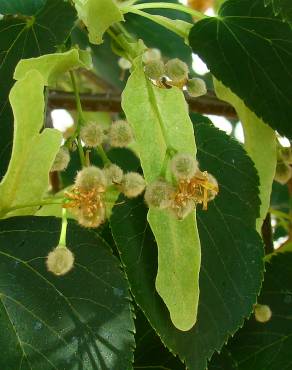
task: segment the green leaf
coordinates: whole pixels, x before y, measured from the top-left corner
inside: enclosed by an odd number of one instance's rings
[[[226,370],[232,369],[245,370],[256,370],[267,369],[272,370],[287,369],[291,369],[292,325],[291,317],[292,295],[292,253],[291,252],[274,256],[270,262],[266,264],[266,269],[265,278],[261,294],[258,299],[258,303],[264,305],[268,305],[272,312],[272,316],[270,320],[265,323],[258,322],[253,315],[230,341],[220,355],[214,356],[209,368],[211,370],[219,369]],[[234,366],[230,368],[226,366],[229,362]]]
[[[292,23],[292,4],[290,0],[265,0],[265,4],[268,5],[272,4],[275,15],[279,15],[286,21],[290,24],[291,27]]]
[[[45,259],[50,250],[57,245],[60,231],[60,222],[53,218],[29,217],[20,217],[6,220],[0,222],[0,263],[1,267],[0,278],[0,341],[1,347],[0,364],[1,370],[19,369],[24,370],[45,370],[60,369],[64,370],[81,369],[91,370],[102,369],[118,370],[131,368],[131,362],[133,358],[132,350],[134,346],[134,329],[128,285],[120,269],[117,259],[113,256],[104,240],[94,233],[81,228],[70,222],[67,237],[67,244],[75,256],[75,265],[72,271],[62,277],[57,277],[46,271]]]
[[[75,11],[69,3],[59,0],[48,0],[42,9],[37,12],[32,19],[6,17],[0,21],[0,78],[1,82],[0,97],[0,123],[1,127],[0,144],[0,179],[4,175],[7,168],[11,152],[13,129],[13,119],[11,110],[8,103],[8,95],[13,83],[13,74],[16,66],[20,59],[34,57],[56,51],[56,47],[62,44],[68,36],[74,24],[76,17]],[[28,4],[25,0],[22,4]]]
[[[58,53],[46,55],[41,56],[37,58],[25,59],[21,60],[16,67],[14,75],[14,79],[18,80],[24,77],[27,72],[33,69],[38,71],[42,76],[44,80],[44,85],[50,85],[54,84],[61,75],[69,70],[74,69],[81,67],[89,69],[92,64],[90,53],[88,51],[75,49],[72,49],[67,52],[63,53]]]
[[[248,109],[241,99],[234,94],[220,82],[214,79],[215,91],[218,98],[227,102],[234,107],[243,126],[244,136],[245,140],[244,145],[247,152],[253,161],[258,172],[260,181],[260,197],[261,203],[260,212],[260,216],[257,220],[257,231],[260,233],[263,222],[267,214],[269,208],[273,182],[275,174],[277,161],[277,141],[275,132],[252,112]]]
[[[148,183],[157,179],[160,175],[166,155],[167,146],[171,147],[180,152],[187,152],[195,155],[196,150],[192,125],[188,115],[187,106],[182,92],[178,88],[162,89],[154,86],[144,74],[141,57],[138,57],[134,64],[134,69],[128,81],[122,96],[122,106],[128,120],[134,129],[135,137],[143,171],[145,178]],[[189,330],[196,321],[199,294],[200,242],[195,220],[195,213],[183,220],[178,220],[170,214],[164,211],[149,209],[148,220],[156,239],[158,246],[158,269],[156,281],[156,288],[169,309],[172,321],[181,330]],[[172,179],[169,172],[167,178]],[[143,106],[143,115],[140,114]]]
[[[14,135],[12,155],[7,172],[3,180],[0,184],[0,197],[1,201],[0,212],[6,213],[10,208],[33,203],[40,201],[47,190],[49,185],[49,172],[61,144],[62,136],[59,131],[52,129],[46,129],[39,133],[43,126],[44,118],[44,98],[43,94],[44,82],[42,77],[35,69],[26,74],[25,78],[15,83],[10,94],[10,100],[14,116]],[[9,216],[33,213],[36,208],[23,208],[9,214]]]
[[[292,30],[289,25],[284,23],[280,17],[275,17],[271,7],[264,7],[263,0],[228,0],[220,8],[219,17],[213,17],[201,20],[194,25],[190,33],[189,41],[192,48],[207,64],[213,75],[226,86],[230,88],[245,104],[253,112],[261,119],[283,135],[292,138],[292,112],[291,108],[292,94],[292,76],[291,72],[292,58]]]
[[[252,163],[240,145],[222,132],[207,124],[199,124],[194,126],[198,150],[197,156],[202,168],[207,168],[218,179],[220,192],[214,201],[209,203],[208,212],[198,209],[197,214],[199,231],[202,249],[202,264],[200,274],[200,297],[197,323],[189,332],[183,332],[176,329],[170,320],[168,311],[155,290],[154,285],[157,268],[157,247],[146,218],[147,211],[142,199],[131,201],[115,206],[111,220],[111,226],[135,299],[166,346],[183,360],[189,370],[205,370],[207,361],[215,350],[219,350],[226,341],[229,335],[234,333],[243,322],[243,318],[249,315],[260,288],[263,274],[263,246],[260,238],[254,229],[256,218],[258,214],[259,201],[257,197],[257,175]]]
[[[0,0],[0,13],[3,14],[15,14],[30,15],[34,15],[37,11],[43,7],[46,2],[46,0],[24,0],[26,1],[20,0]]]
[[[120,21],[124,20],[123,16],[118,7],[113,0],[73,0],[79,17],[87,27],[89,34],[89,38],[90,42],[94,44],[98,44],[102,43],[103,39],[103,35],[108,28],[113,24]],[[98,20],[96,19],[98,14]]]

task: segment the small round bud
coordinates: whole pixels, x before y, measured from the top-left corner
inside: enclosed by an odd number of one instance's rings
[[[67,247],[58,245],[53,251],[52,251],[48,254],[46,263],[48,271],[52,272],[56,275],[63,275],[70,271],[72,268],[74,264],[74,256],[73,254]]]
[[[101,126],[94,122],[90,122],[85,126],[82,127],[80,133],[80,137],[81,139],[87,147],[96,147],[102,144],[103,141],[105,136],[103,130]]]
[[[139,174],[134,172],[128,172],[130,173],[125,174],[121,185],[121,189],[124,194],[129,198],[131,198],[135,197],[139,195],[144,191],[145,187],[145,181],[143,177]]]
[[[107,180],[107,184],[109,185],[114,184],[119,184],[122,182],[123,176],[123,171],[120,167],[115,164],[108,165],[110,166],[105,167],[104,172]]]
[[[275,177],[274,179],[281,184],[284,185],[289,181],[292,175],[292,170],[290,166],[284,162],[283,163],[282,161],[277,163]]]
[[[163,77],[165,69],[164,64],[161,60],[155,60],[157,61],[152,61],[145,65],[144,70],[147,77],[153,80],[158,80]]]
[[[95,228],[99,226],[104,222],[106,218],[106,214],[105,207],[99,207],[93,215],[89,215],[85,212],[79,211],[77,218],[78,223],[82,226],[86,228]]]
[[[185,153],[178,153],[172,158],[171,163],[171,168],[172,172],[177,179],[189,179],[193,177],[198,169],[198,164],[196,160],[194,159],[192,155]]]
[[[161,180],[159,180],[149,184],[146,188],[145,197],[144,197],[146,202],[149,207],[151,207],[151,206],[156,208],[163,209],[170,207],[171,203],[171,196],[174,194],[175,190],[173,186],[165,181]]]
[[[188,94],[192,97],[198,97],[206,94],[207,92],[205,81],[199,78],[192,78],[194,79],[190,79],[187,83],[187,88]]]
[[[271,318],[272,316],[272,312],[269,306],[267,305],[256,304],[254,307],[254,313],[256,321],[263,323],[264,323],[268,322]]]
[[[182,204],[181,205],[173,204],[171,208],[170,208],[171,210],[179,220],[181,220],[185,219],[188,215],[194,211],[195,207],[195,203],[190,199],[188,199]]]
[[[89,166],[84,168],[80,171],[77,174],[75,181],[75,186],[85,191],[89,191],[93,189],[94,188],[105,187],[106,185],[106,179],[104,174],[102,170],[97,167],[93,166]]]
[[[70,161],[70,157],[69,150],[65,147],[64,146],[60,148],[59,151],[56,156],[53,164],[51,168],[51,171],[62,171],[66,169]]]
[[[284,163],[285,162],[287,164],[292,165],[292,148],[290,147],[284,147],[279,150],[279,153]]]
[[[131,68],[132,66],[131,62],[127,59],[122,57],[120,59],[119,57],[118,63],[119,67],[123,70],[127,70]]]
[[[142,57],[142,61],[146,64],[151,62],[160,60],[161,58],[161,52],[160,50],[156,48],[151,48],[153,49],[147,49],[149,50],[145,51]]]
[[[121,120],[113,123],[110,128],[109,133],[109,137],[110,145],[113,147],[125,147],[130,144],[133,140],[133,134],[132,130],[130,126],[126,121]]]
[[[173,81],[176,82],[180,82],[186,79],[187,79],[189,70],[187,64],[177,58],[168,61],[165,66],[166,73],[169,78]]]

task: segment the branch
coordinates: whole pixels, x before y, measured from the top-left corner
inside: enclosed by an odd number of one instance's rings
[[[186,95],[186,100],[189,105],[190,111],[205,114],[210,114],[224,116],[230,119],[237,119],[237,114],[232,106],[218,99],[213,92],[209,91],[207,95],[197,98],[192,98]],[[82,106],[85,111],[97,111],[118,113],[122,111],[121,104],[121,95],[117,93],[104,93],[100,94],[80,94]],[[76,106],[74,97],[72,93],[60,91],[52,90],[49,93],[49,97],[48,104],[50,109],[57,109],[61,108],[71,110],[75,110]]]

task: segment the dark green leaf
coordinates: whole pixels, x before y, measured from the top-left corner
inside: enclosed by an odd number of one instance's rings
[[[14,18],[8,17],[0,21],[0,80],[2,81],[0,92],[0,123],[1,127],[0,144],[0,178],[4,175],[8,164],[11,150],[12,138],[12,130],[13,124],[11,111],[8,101],[8,94],[13,84],[13,75],[15,67],[20,59],[34,57],[56,51],[56,47],[62,44],[69,34],[73,26],[76,16],[74,9],[68,3],[61,0],[48,0],[46,4],[36,15],[34,20],[23,18]]]
[[[292,29],[279,17],[275,17],[271,6],[265,8],[262,0],[229,0],[222,5],[219,17],[203,19],[195,24],[190,33],[189,41],[192,48],[207,64],[213,75],[242,99],[247,106],[268,124],[282,134],[292,138],[292,112],[291,108],[292,94],[292,76],[291,72],[292,58]]]
[[[49,251],[57,245],[60,231],[60,221],[53,218],[23,217],[8,219],[0,222],[0,343],[1,347],[0,364],[1,370],[50,370],[54,369],[71,370],[84,369],[88,370],[129,369],[134,345],[133,333],[134,329],[128,287],[117,260],[112,255],[106,243],[96,234],[70,223],[68,232],[67,243],[75,256],[75,265],[73,270],[63,277],[57,277],[46,271],[45,258]]]
[[[233,369],[244,370],[290,370],[292,367],[291,359],[292,337],[292,322],[291,318],[292,298],[292,252],[280,254],[272,258],[266,265],[266,269],[265,278],[261,294],[258,300],[259,304],[268,305],[272,312],[272,316],[270,320],[265,323],[261,323],[255,320],[254,315],[246,322],[244,326],[230,341],[221,354],[213,357],[209,369],[210,370],[220,369],[225,370]],[[227,366],[229,362],[233,367]]]
[[[195,131],[200,167],[209,171],[218,179],[220,192],[217,198],[209,204],[208,212],[199,209],[197,213],[199,231],[202,248],[202,263],[200,275],[200,298],[197,324],[189,332],[181,332],[172,325],[167,309],[155,290],[155,278],[157,271],[157,246],[146,220],[146,210],[142,199],[117,205],[112,216],[111,223],[114,237],[121,254],[135,299],[167,347],[185,362],[189,370],[202,370],[206,368],[207,361],[216,349],[219,350],[230,334],[235,332],[251,311],[261,284],[263,268],[263,244],[254,229],[259,206],[257,195],[258,180],[252,163],[240,145],[218,130],[207,124],[195,124]]]
[[[26,1],[20,0],[0,0],[0,13],[3,14],[16,14],[29,15],[33,15],[45,4],[46,0],[24,0]]]
[[[270,5],[268,4],[272,4],[273,8],[275,14],[278,15],[280,14],[282,18],[286,21],[291,25],[292,25],[292,4],[291,0],[265,0],[265,4]]]

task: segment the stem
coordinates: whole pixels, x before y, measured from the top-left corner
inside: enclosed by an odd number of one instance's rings
[[[165,178],[168,165],[169,160],[170,160],[177,151],[174,149],[168,147],[166,151],[165,156],[162,167],[160,174],[161,177]]]
[[[34,202],[27,204],[23,204],[15,206],[5,209],[0,212],[0,218],[13,211],[20,209],[35,207],[38,207],[46,205],[59,204],[61,205],[63,202],[63,197],[61,198],[56,198],[50,198],[42,200],[43,201]],[[59,200],[59,201],[56,200],[60,199]]]
[[[133,8],[140,10],[138,9],[171,9],[180,11],[189,14],[194,17],[200,20],[200,19],[207,18],[208,16],[204,14],[189,7],[180,4],[170,3],[158,2],[156,3],[146,3],[133,5],[130,7],[126,7],[126,9]]]
[[[118,35],[115,34],[112,29],[108,29],[107,32],[113,40],[117,43],[123,51],[123,53],[118,53],[116,54],[121,55],[132,62],[135,57],[135,53],[132,47],[128,41],[126,40],[125,36],[121,33]]]
[[[291,216],[288,214],[284,212],[280,211],[270,208],[269,212],[276,217],[281,219],[285,219],[291,221]]]
[[[70,70],[70,75],[75,97],[77,111],[78,115],[78,119],[76,131],[77,137],[77,143],[80,160],[82,167],[86,166],[85,165],[85,157],[81,142],[80,136],[79,135],[81,126],[85,123],[85,120],[83,114],[79,91],[74,72]]]
[[[63,208],[62,211],[62,223],[60,237],[58,245],[60,247],[65,247],[66,249],[66,235],[68,222],[67,219],[67,212],[66,208]]]
[[[176,21],[163,16],[155,15],[150,14],[138,9],[137,10],[134,6],[132,7],[125,8],[125,11],[129,13],[133,13],[139,15],[152,21],[168,29],[184,39],[188,38],[189,31],[192,26],[193,25],[189,23],[181,20],[181,24],[185,23],[185,26],[189,26],[184,29],[175,24]]]
[[[107,155],[106,154],[102,146],[103,145],[101,145],[96,148],[98,154],[101,158],[104,164],[104,165],[111,164],[111,162]]]

